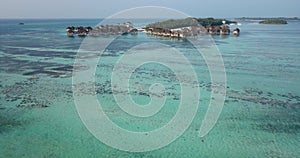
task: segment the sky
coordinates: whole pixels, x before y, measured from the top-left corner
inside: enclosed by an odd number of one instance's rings
[[[129,9],[134,7],[151,6],[158,6],[170,8],[183,12],[194,17],[217,17],[221,18],[246,17],[300,17],[300,0],[249,0],[245,1],[241,0],[104,0],[31,0],[1,0],[0,11],[0,18],[104,18],[111,15],[126,9]]]

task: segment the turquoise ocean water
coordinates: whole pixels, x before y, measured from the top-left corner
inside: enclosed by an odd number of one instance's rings
[[[227,91],[225,104],[220,117],[216,125],[209,134],[202,138],[198,137],[199,128],[206,111],[211,92],[211,83],[208,69],[203,59],[187,41],[169,40],[158,38],[144,34],[121,36],[110,45],[101,58],[97,66],[96,75],[96,96],[103,106],[104,111],[112,121],[121,127],[136,132],[153,130],[166,124],[176,113],[180,99],[180,84],[173,72],[165,66],[152,63],[141,66],[131,75],[130,84],[130,94],[135,102],[141,104],[147,104],[150,100],[148,93],[149,86],[155,82],[161,83],[166,87],[167,99],[163,108],[155,116],[147,118],[139,118],[130,116],[119,108],[114,100],[110,83],[113,66],[121,56],[132,47],[146,42],[159,42],[180,50],[192,64],[199,80],[200,92],[200,102],[197,114],[191,125],[184,134],[171,144],[155,151],[136,153],[122,151],[112,148],[97,140],[85,127],[79,117],[73,100],[72,87],[72,74],[74,59],[83,39],[78,37],[70,38],[66,36],[65,31],[66,26],[96,26],[101,21],[96,19],[24,20],[17,20],[1,19],[0,25],[0,157],[127,157],[258,157],[300,157],[300,41],[300,21],[290,21],[288,25],[261,25],[254,21],[241,21],[241,34],[238,38],[232,35],[226,37],[218,36],[212,36],[223,58],[227,76]],[[156,20],[140,20],[132,22],[136,26],[142,26]],[[22,21],[26,25],[17,25]]]

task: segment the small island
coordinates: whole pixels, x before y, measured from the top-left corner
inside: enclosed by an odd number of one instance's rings
[[[191,18],[173,20],[174,19],[148,24],[145,29],[148,34],[152,35],[170,37],[186,38],[187,37],[194,37],[201,34],[208,34],[206,33],[213,35],[229,35],[230,33],[230,29],[229,25],[232,24],[237,24],[237,22],[224,19],[204,18],[193,18],[189,17]],[[234,35],[239,35],[239,29],[237,32],[237,29]]]
[[[271,19],[269,20],[264,20],[259,22],[259,24],[288,24],[286,20],[276,19]]]
[[[224,19],[204,18],[193,18],[189,17],[191,18],[179,19],[174,20],[174,19],[157,22],[146,25],[144,28],[134,28],[132,22],[126,22],[122,24],[112,25],[102,25],[94,27],[95,28],[89,27],[84,27],[82,26],[78,27],[70,26],[66,28],[67,36],[72,37],[76,34],[81,37],[91,36],[95,37],[99,36],[122,35],[128,35],[126,34],[136,35],[140,32],[145,32],[149,35],[161,36],[173,38],[184,39],[188,37],[195,37],[199,35],[211,34],[212,35],[229,35],[231,31],[229,25],[237,25],[237,22]],[[233,30],[233,35],[237,36],[240,34],[240,30],[237,28]]]

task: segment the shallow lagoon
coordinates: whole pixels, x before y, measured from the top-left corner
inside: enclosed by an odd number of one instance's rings
[[[178,104],[179,86],[172,73],[167,68],[162,66],[146,65],[137,70],[131,77],[132,97],[136,102],[143,104],[149,102],[149,97],[144,90],[154,79],[163,83],[168,87],[168,95],[166,105],[158,115],[146,120],[128,116],[118,108],[111,95],[110,82],[110,73],[116,60],[129,48],[136,43],[154,41],[170,45],[180,50],[191,60],[199,79],[201,92],[200,105],[196,116],[192,124],[185,133],[174,142],[162,149],[143,153],[133,153],[120,151],[109,147],[99,141],[89,133],[78,116],[73,100],[71,75],[74,58],[82,40],[81,38],[69,38],[65,36],[64,27],[71,25],[95,25],[100,21],[92,20],[25,20],[25,26],[19,26],[17,20],[1,20],[0,28],[0,74],[1,78],[0,113],[0,147],[1,157],[242,157],[298,157],[300,144],[300,95],[299,91],[300,71],[300,37],[299,22],[291,22],[287,25],[261,25],[251,22],[243,22],[240,37],[229,36],[225,38],[218,36],[213,37],[223,57],[227,75],[227,96],[222,113],[216,125],[210,133],[202,139],[198,137],[199,128],[207,107],[210,95],[210,80],[207,67],[202,58],[191,50],[184,41],[172,41],[150,37],[143,34],[136,36],[126,36],[119,39],[121,42],[112,45],[99,62],[96,75],[96,92],[105,112],[115,123],[124,128],[134,131],[147,131],[164,125],[176,112]]]

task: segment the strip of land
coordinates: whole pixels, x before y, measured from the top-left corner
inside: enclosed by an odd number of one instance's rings
[[[114,25],[103,25],[97,26],[93,28],[89,27],[76,27],[72,26],[66,28],[67,35],[70,37],[74,37],[75,34],[78,34],[78,36],[84,37],[88,35],[92,36],[113,35],[136,34],[140,31],[142,31],[152,35],[179,38],[184,38],[188,37],[197,36],[200,34],[223,35],[229,35],[231,32],[230,25],[237,25],[237,22],[224,19],[204,18],[195,18],[189,17],[191,18],[179,19],[174,20],[174,19],[152,23],[147,25],[143,28],[134,28],[131,22],[127,22],[122,24]],[[237,27],[232,33],[235,35],[239,35],[240,31]]]

